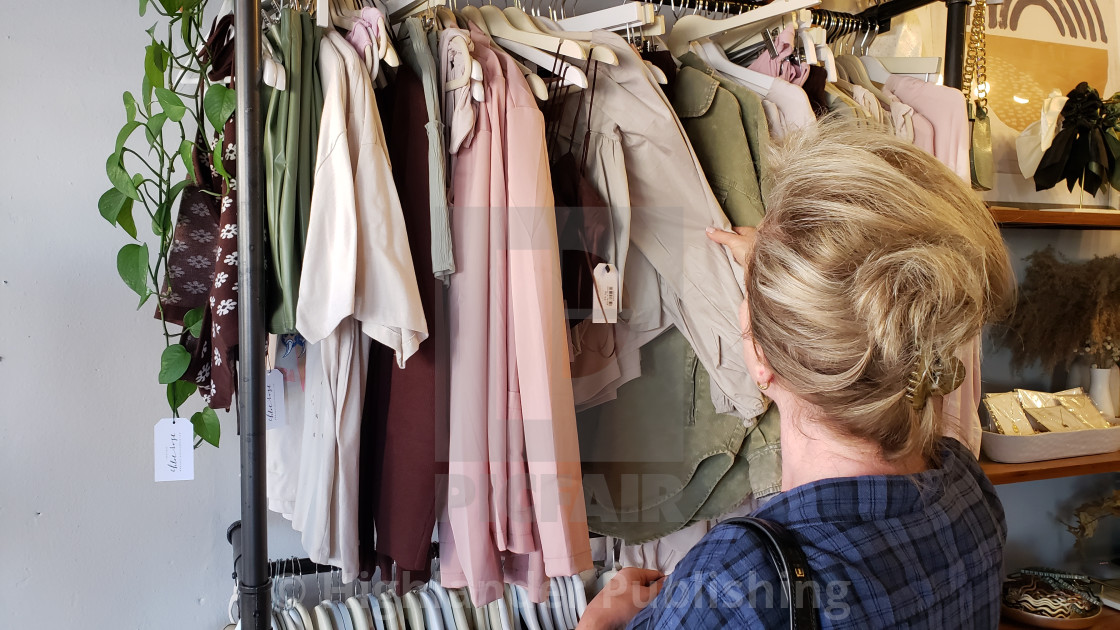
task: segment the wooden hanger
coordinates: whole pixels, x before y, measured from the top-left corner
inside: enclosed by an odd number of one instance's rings
[[[590,43],[591,33],[587,32],[554,31],[548,28],[546,24],[533,18],[521,9],[516,7],[507,7],[503,12],[514,27],[527,32],[533,32],[545,35],[574,41],[582,48],[589,59],[613,65],[619,65],[617,55],[610,48],[603,46],[595,46]]]
[[[590,85],[586,75],[583,71],[550,53],[518,41],[498,37],[487,20],[484,11],[477,7],[467,6],[461,12],[462,16],[476,25],[493,39],[502,48],[540,67],[550,70],[555,69],[566,85],[575,86],[582,89]],[[514,30],[499,8],[490,6],[481,9],[492,9],[502,16],[501,20],[512,30]],[[577,43],[570,40],[559,40],[564,42],[582,52]],[[540,98],[534,88],[534,94]],[[547,96],[547,85],[544,90]],[[533,87],[533,80],[529,86]],[[497,18],[492,18],[497,23]]]
[[[692,42],[691,50],[695,52],[715,70],[727,76],[749,88],[761,96],[766,96],[775,81],[774,77],[738,65],[730,61],[722,48],[710,40],[704,39],[699,41]]]

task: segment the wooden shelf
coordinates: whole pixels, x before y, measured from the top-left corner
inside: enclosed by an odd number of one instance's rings
[[[1090,630],[1115,630],[1120,628],[1120,612],[1106,606],[1099,619],[1094,625],[1090,627]],[[999,630],[1038,630],[1037,626],[1029,626],[1003,619],[1002,618],[999,625]]]
[[[1064,211],[1025,209],[992,206],[990,210],[997,223],[1002,227],[1013,228],[1045,228],[1100,229],[1120,229],[1120,212],[1072,211]]]
[[[1104,454],[1072,458],[1051,460],[1021,464],[996,463],[982,456],[980,462],[983,469],[993,484],[1004,484],[1110,472],[1120,472],[1120,453],[1114,452]]]

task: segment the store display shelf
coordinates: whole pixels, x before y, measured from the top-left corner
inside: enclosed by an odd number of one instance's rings
[[[1120,211],[1071,211],[1028,209],[992,206],[990,210],[997,223],[1002,227],[1013,228],[1061,228],[1084,229],[1120,229]]]
[[[994,462],[985,457],[981,457],[981,466],[993,484],[1004,484],[1109,472],[1120,472],[1120,451],[1103,454],[1018,464],[1007,464]]]
[[[1090,626],[1087,630],[1114,630],[1120,627],[1120,611],[1111,608],[1105,607],[1099,618],[1094,625]],[[999,630],[1038,630],[1037,626],[1030,626],[1004,619],[1000,619]],[[1056,628],[1060,626],[1052,626]]]

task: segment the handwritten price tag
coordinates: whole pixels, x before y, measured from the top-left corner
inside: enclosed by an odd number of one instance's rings
[[[266,431],[282,427],[286,424],[285,375],[283,369],[277,368],[267,372],[265,381],[266,393],[265,411],[266,417]]]
[[[154,427],[154,478],[156,482],[194,480],[194,461],[193,428],[190,421],[182,418],[175,419],[167,418],[159,421]]]

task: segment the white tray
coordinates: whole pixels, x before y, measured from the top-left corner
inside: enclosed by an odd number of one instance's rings
[[[1000,434],[984,431],[982,439],[982,451],[992,461],[1004,463],[1023,463],[1092,455],[1120,451],[1120,425],[1105,429],[1088,429],[1057,433],[1042,433],[1025,436]]]

